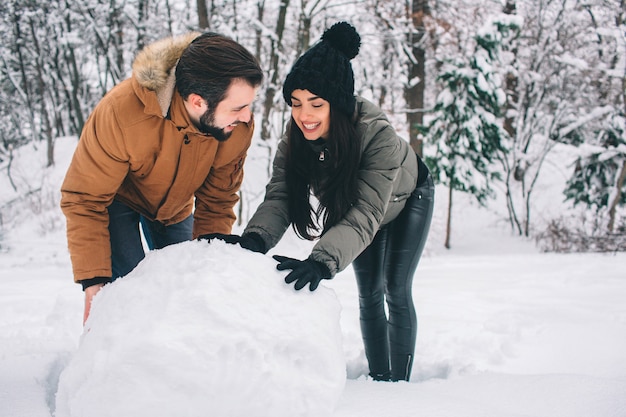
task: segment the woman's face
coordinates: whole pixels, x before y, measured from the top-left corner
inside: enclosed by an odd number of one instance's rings
[[[330,103],[322,98],[313,94],[307,90],[298,89],[293,91],[291,95],[292,106],[292,117],[297,125],[303,133],[306,140],[316,140],[320,138],[327,139],[330,126]]]

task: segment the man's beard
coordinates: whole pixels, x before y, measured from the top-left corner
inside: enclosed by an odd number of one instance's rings
[[[218,127],[214,125],[215,121],[214,118],[215,114],[213,109],[208,109],[200,118],[198,128],[202,133],[208,134],[214,137],[217,141],[222,142],[227,140],[231,136],[232,132],[225,132],[224,129]]]

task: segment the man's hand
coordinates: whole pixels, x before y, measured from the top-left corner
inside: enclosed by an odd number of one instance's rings
[[[205,240],[210,241],[214,239],[218,239],[230,244],[239,244],[243,248],[255,252],[266,253],[265,243],[259,235],[251,232],[241,236],[233,234],[229,234],[213,233],[199,236],[198,240]]]
[[[279,262],[276,269],[281,270],[291,269],[292,270],[285,279],[285,283],[289,284],[295,281],[294,289],[299,290],[303,288],[308,284],[310,291],[314,291],[318,286],[322,279],[332,279],[331,274],[327,266],[322,263],[309,258],[303,261],[284,256],[274,255],[273,258]]]
[[[85,296],[84,314],[83,321],[83,325],[85,324],[88,318],[90,311],[93,298],[96,294],[105,284],[97,284],[88,287],[84,290]]]
[[[232,244],[236,244],[240,242],[241,238],[239,235],[233,234],[212,233],[208,234],[202,235],[198,237],[198,240],[206,240],[210,242],[211,240],[216,239],[221,240],[227,243]]]

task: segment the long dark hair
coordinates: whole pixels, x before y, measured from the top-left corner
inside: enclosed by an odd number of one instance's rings
[[[358,197],[357,179],[361,156],[361,140],[357,135],[354,123],[349,116],[340,111],[335,111],[331,105],[329,134],[325,146],[325,157],[323,162],[319,160],[319,153],[315,151],[304,137],[301,131],[292,118],[287,129],[288,148],[286,162],[286,179],[288,190],[288,203],[290,220],[297,235],[308,240],[313,240],[319,237],[342,219]],[[312,191],[320,204],[315,208],[311,205],[310,197]]]

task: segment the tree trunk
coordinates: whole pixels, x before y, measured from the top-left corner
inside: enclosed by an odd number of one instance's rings
[[[384,28],[380,30],[380,35],[383,40],[383,46],[381,60],[383,82],[381,82],[376,86],[372,85],[371,89],[374,94],[375,87],[379,88],[378,106],[383,109],[388,95],[389,89],[388,84],[390,83],[389,76],[391,66],[394,59],[394,43],[391,36],[388,32],[393,31],[393,26],[388,19],[382,12],[384,9],[380,3],[386,0],[378,0],[374,6],[374,13],[381,25],[384,25]]]
[[[255,30],[256,38],[255,52],[255,56],[259,62],[261,62],[262,40],[262,32],[261,28],[257,26]],[[262,24],[264,15],[265,7],[264,9],[265,4],[265,0],[259,0],[257,3],[257,17],[258,21]]]
[[[270,66],[270,70],[271,78],[265,94],[263,113],[261,124],[261,139],[265,141],[269,140],[271,136],[270,131],[270,116],[273,108],[274,98],[278,87],[279,75],[279,49],[282,43],[284,29],[287,9],[289,5],[289,0],[283,0],[280,7],[276,27],[276,40],[271,39]]]
[[[35,63],[37,87],[39,93],[40,111],[41,118],[43,125],[43,132],[46,138],[47,152],[47,166],[49,167],[54,165],[54,135],[46,105],[47,102],[45,97],[47,89],[43,76],[45,70],[43,62],[45,54],[42,53],[37,37],[36,29],[35,26],[39,23],[32,20],[32,17],[29,22],[30,26],[33,44],[36,55]]]
[[[506,188],[506,202],[509,220],[512,230],[521,236],[523,232],[518,216],[516,212],[515,205],[513,199],[512,191],[510,183],[510,174],[507,173]]]
[[[16,11],[13,16],[14,32],[15,39],[21,41],[16,43],[16,51],[18,58],[18,64],[22,80],[19,87],[23,93],[23,99],[29,114],[31,123],[32,124],[35,119],[35,112],[33,106],[33,102],[30,90],[30,81],[26,71],[26,59],[22,52],[22,45],[25,43],[22,35],[20,23],[21,16]],[[34,126],[31,126],[30,131],[34,141],[36,138],[36,134]]]
[[[408,107],[407,114],[407,122],[409,126],[409,138],[411,146],[418,155],[423,156],[423,141],[421,137],[419,128],[423,123],[425,80],[425,49],[422,42],[425,35],[424,17],[430,14],[430,10],[428,4],[428,0],[413,0],[411,13],[412,21],[412,29],[408,36],[408,42],[411,48],[412,56],[409,60],[408,69],[408,82],[405,88],[405,99]]]
[[[205,30],[210,29],[210,24],[207,5],[205,0],[197,0],[198,25],[200,30]]]
[[[173,20],[171,10],[170,0],[165,0],[165,5],[168,19],[167,17],[168,33],[173,36]]]
[[[13,159],[14,159],[13,152],[13,146],[9,144],[8,149],[9,153],[8,158],[7,170],[7,174],[9,181],[10,184],[15,192],[19,191],[18,190],[17,187],[14,182],[12,176],[12,171],[11,171]]]
[[[145,21],[147,20],[148,6],[148,0],[138,0],[137,7],[137,25],[138,23],[137,32],[137,52],[143,49],[145,45],[145,38],[146,32]]]
[[[73,129],[78,136],[82,131],[85,121],[79,97],[81,80],[82,77],[77,64],[73,45],[70,43],[62,46],[63,50],[63,57],[67,64],[71,87],[68,93],[72,111]],[[69,13],[65,13],[65,20],[67,32],[70,33],[73,31],[71,19]],[[66,0],[65,7],[68,11],[71,7]]]
[[[301,15],[300,26],[298,32],[298,41],[297,45],[296,56],[300,56],[303,52],[309,48],[310,43],[310,39],[311,17],[309,16]]]
[[[626,180],[626,161],[622,164],[622,168],[617,182],[616,183],[616,194],[614,199],[611,203],[610,201],[609,214],[608,232],[613,232],[615,224],[615,219],[617,207],[621,201],[622,193]],[[622,78],[622,92],[621,97],[623,106],[626,110],[626,73]],[[624,13],[620,13],[616,20],[616,25],[623,25]],[[621,7],[622,11],[626,11],[626,0],[621,0]]]
[[[452,208],[453,186],[452,180],[450,181],[449,188],[449,194],[448,209],[446,227],[446,234],[444,246],[447,250],[451,248],[451,226]]]
[[[510,137],[515,137],[514,117],[509,110],[514,109],[519,97],[517,90],[518,80],[517,76],[512,72],[506,74],[505,88],[506,96],[505,113],[503,127]],[[516,14],[516,0],[507,0],[503,11],[505,14],[514,15]],[[513,50],[512,52],[515,57],[517,54],[517,50]],[[513,62],[510,66],[514,66]]]
[[[616,189],[615,198],[610,203],[609,212],[609,216],[608,231],[613,233],[615,222],[616,210],[621,200],[622,196],[622,192],[626,179],[626,160],[622,165],[621,171],[616,184]]]
[[[124,35],[122,19],[123,15],[123,4],[118,4],[116,0],[111,0],[110,6],[111,10],[111,16],[110,14],[111,22],[110,32],[111,43],[113,44],[115,56],[115,68],[113,68],[112,74],[114,78],[113,83],[115,84],[120,81],[123,77],[125,65],[124,52]]]

